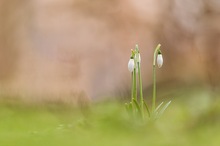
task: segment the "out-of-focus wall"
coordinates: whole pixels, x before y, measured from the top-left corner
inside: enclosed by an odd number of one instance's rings
[[[142,54],[142,67],[144,83],[145,87],[151,86],[151,68],[153,49],[158,43],[162,43],[162,49],[164,56],[164,66],[158,73],[158,79],[162,82],[171,82],[190,83],[197,82],[215,86],[219,85],[219,70],[220,60],[218,56],[220,55],[220,2],[217,0],[197,0],[193,1],[169,0],[165,1],[155,0],[130,0],[126,1],[120,0],[114,0],[110,1],[104,0],[16,0],[12,1],[2,0],[0,2],[0,83],[1,93],[6,94],[36,96],[46,96],[62,98],[67,97],[83,92],[89,97],[110,96],[114,93],[125,88],[129,88],[130,76],[127,70],[127,62],[129,58],[131,49],[138,43]]]

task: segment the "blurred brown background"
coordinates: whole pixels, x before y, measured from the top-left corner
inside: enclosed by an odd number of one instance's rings
[[[104,97],[109,96],[116,96],[121,92],[128,90],[130,86],[130,75],[127,69],[127,65],[130,54],[130,49],[134,48],[135,44],[139,44],[140,49],[142,56],[142,72],[145,88],[150,88],[152,83],[151,74],[151,66],[153,58],[153,49],[158,43],[162,43],[162,50],[164,57],[164,66],[158,72],[158,82],[166,86],[173,85],[177,88],[187,87],[195,85],[203,85],[209,87],[213,90],[217,90],[219,85],[220,47],[220,0],[168,0],[164,1],[158,0],[110,0],[15,0],[11,1],[7,0],[0,0],[0,93],[6,95],[16,95],[30,97],[34,96],[41,97],[66,98],[76,94],[84,93],[90,98]]]

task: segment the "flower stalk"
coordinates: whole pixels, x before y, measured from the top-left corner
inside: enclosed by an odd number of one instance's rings
[[[153,65],[153,92],[152,107],[152,115],[154,113],[156,105],[156,60],[158,53],[158,52],[162,52],[160,50],[161,45],[159,44],[158,44],[154,52]]]
[[[142,85],[141,70],[141,59],[139,50],[138,45],[136,45],[136,49],[137,55],[136,53],[137,58],[136,56],[137,60],[137,64],[138,74],[139,87],[140,93],[139,91],[140,97],[140,110],[142,119],[144,119],[144,101],[143,94]]]
[[[132,78],[132,94],[131,103],[134,98],[137,102],[137,91],[136,76],[136,72],[137,66],[136,68],[137,64],[136,66],[137,62],[136,59],[135,50],[131,50],[131,58],[134,60],[132,66],[133,64]]]

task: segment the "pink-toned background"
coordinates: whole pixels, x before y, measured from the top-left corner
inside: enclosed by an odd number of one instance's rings
[[[116,96],[121,92],[128,90],[130,86],[130,75],[127,69],[127,64],[130,54],[130,49],[134,48],[135,44],[139,44],[140,49],[142,56],[142,67],[143,83],[145,88],[150,87],[152,83],[151,74],[151,69],[153,49],[158,43],[162,43],[162,49],[164,57],[164,65],[162,69],[158,70],[158,82],[167,86],[173,84],[178,84],[180,88],[196,84],[208,86],[216,90],[219,86],[220,56],[220,0],[168,0],[164,1],[158,0],[82,0],[0,0],[0,90],[1,94],[31,97],[70,98],[74,95],[83,93],[89,98]]]

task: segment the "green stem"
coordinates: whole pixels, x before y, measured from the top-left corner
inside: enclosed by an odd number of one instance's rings
[[[142,118],[143,120],[144,118],[144,101],[143,96],[142,85],[141,72],[140,67],[140,63],[139,62],[137,63],[138,67],[138,77],[139,81],[140,95],[140,110]]]
[[[133,97],[137,102],[137,90],[136,77],[136,67],[133,72]]]
[[[161,45],[159,44],[158,44],[154,52],[153,65],[153,92],[152,107],[152,113],[154,113],[156,105],[156,59],[158,52],[160,49]]]
[[[153,94],[152,107],[152,115],[154,113],[156,105],[156,67],[157,66],[153,65]]]
[[[134,93],[133,95],[134,91],[134,75],[132,71],[131,75],[132,81],[132,85],[131,89],[132,87],[131,92],[131,103],[133,99],[133,97]]]

